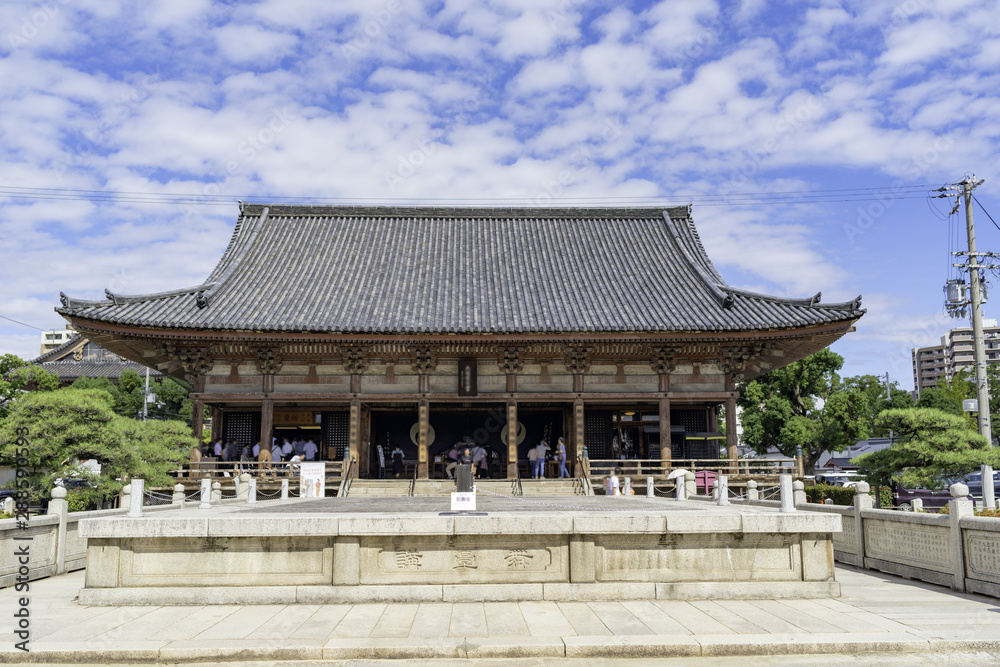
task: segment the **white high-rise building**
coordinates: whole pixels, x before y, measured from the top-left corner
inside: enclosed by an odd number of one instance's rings
[[[912,349],[912,358],[915,390],[917,394],[924,388],[936,386],[941,380],[949,380],[960,370],[974,367],[974,352],[972,327],[959,327],[951,330],[941,337],[940,345]],[[985,350],[988,364],[1000,363],[1000,330],[995,319],[984,319],[983,324]]]

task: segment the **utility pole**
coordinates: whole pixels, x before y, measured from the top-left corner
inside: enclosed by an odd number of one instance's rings
[[[965,207],[968,244],[967,261],[965,266],[969,271],[971,294],[970,299],[974,349],[974,364],[977,398],[978,431],[992,445],[992,436],[989,407],[989,391],[987,378],[985,348],[981,309],[982,299],[982,287],[980,283],[980,271],[985,268],[997,268],[996,265],[985,265],[980,262],[980,258],[997,257],[996,253],[977,253],[972,208],[972,192],[983,180],[975,181],[975,177],[968,177],[956,185],[961,187],[960,195],[964,201]],[[981,469],[984,506],[991,509],[996,508],[993,484],[993,473],[991,465],[983,465]],[[951,213],[956,213],[960,205],[958,201]]]

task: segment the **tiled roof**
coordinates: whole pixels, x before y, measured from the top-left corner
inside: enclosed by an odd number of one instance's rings
[[[63,356],[70,349],[74,347],[79,343],[84,342],[83,338],[80,334],[76,334],[60,345],[46,352],[31,362],[36,365],[49,360],[56,360]]]
[[[61,360],[33,364],[62,379],[67,380],[82,377],[94,378],[105,377],[113,379],[119,378],[124,371],[128,369],[134,370],[141,375],[145,374],[147,367],[136,362],[124,360]],[[150,378],[159,378],[164,376],[163,372],[150,368]]]
[[[786,300],[727,287],[709,260],[686,207],[621,209],[337,207],[243,205],[232,239],[218,265],[202,285],[152,295],[124,296],[107,292],[107,300],[85,301],[62,296],[64,315],[105,322],[148,327],[212,330],[359,333],[471,333],[695,332],[782,329],[851,321],[861,316],[860,299],[840,304],[819,304],[819,297]]]

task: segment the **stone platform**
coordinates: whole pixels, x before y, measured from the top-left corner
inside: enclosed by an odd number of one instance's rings
[[[840,530],[840,515],[797,512],[783,514],[771,508],[720,506],[701,502],[654,498],[557,497],[528,499],[479,496],[478,507],[486,516],[443,516],[450,509],[448,496],[415,498],[334,498],[182,510],[136,518],[116,517],[84,521],[80,533],[88,539],[88,569],[79,602],[92,605],[415,602],[667,599],[763,599],[837,597],[841,589],[834,576],[832,533]]]

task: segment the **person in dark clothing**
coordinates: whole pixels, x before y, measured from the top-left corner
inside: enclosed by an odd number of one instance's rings
[[[398,442],[391,454],[392,468],[396,478],[399,478],[403,472],[404,462],[404,454]]]

